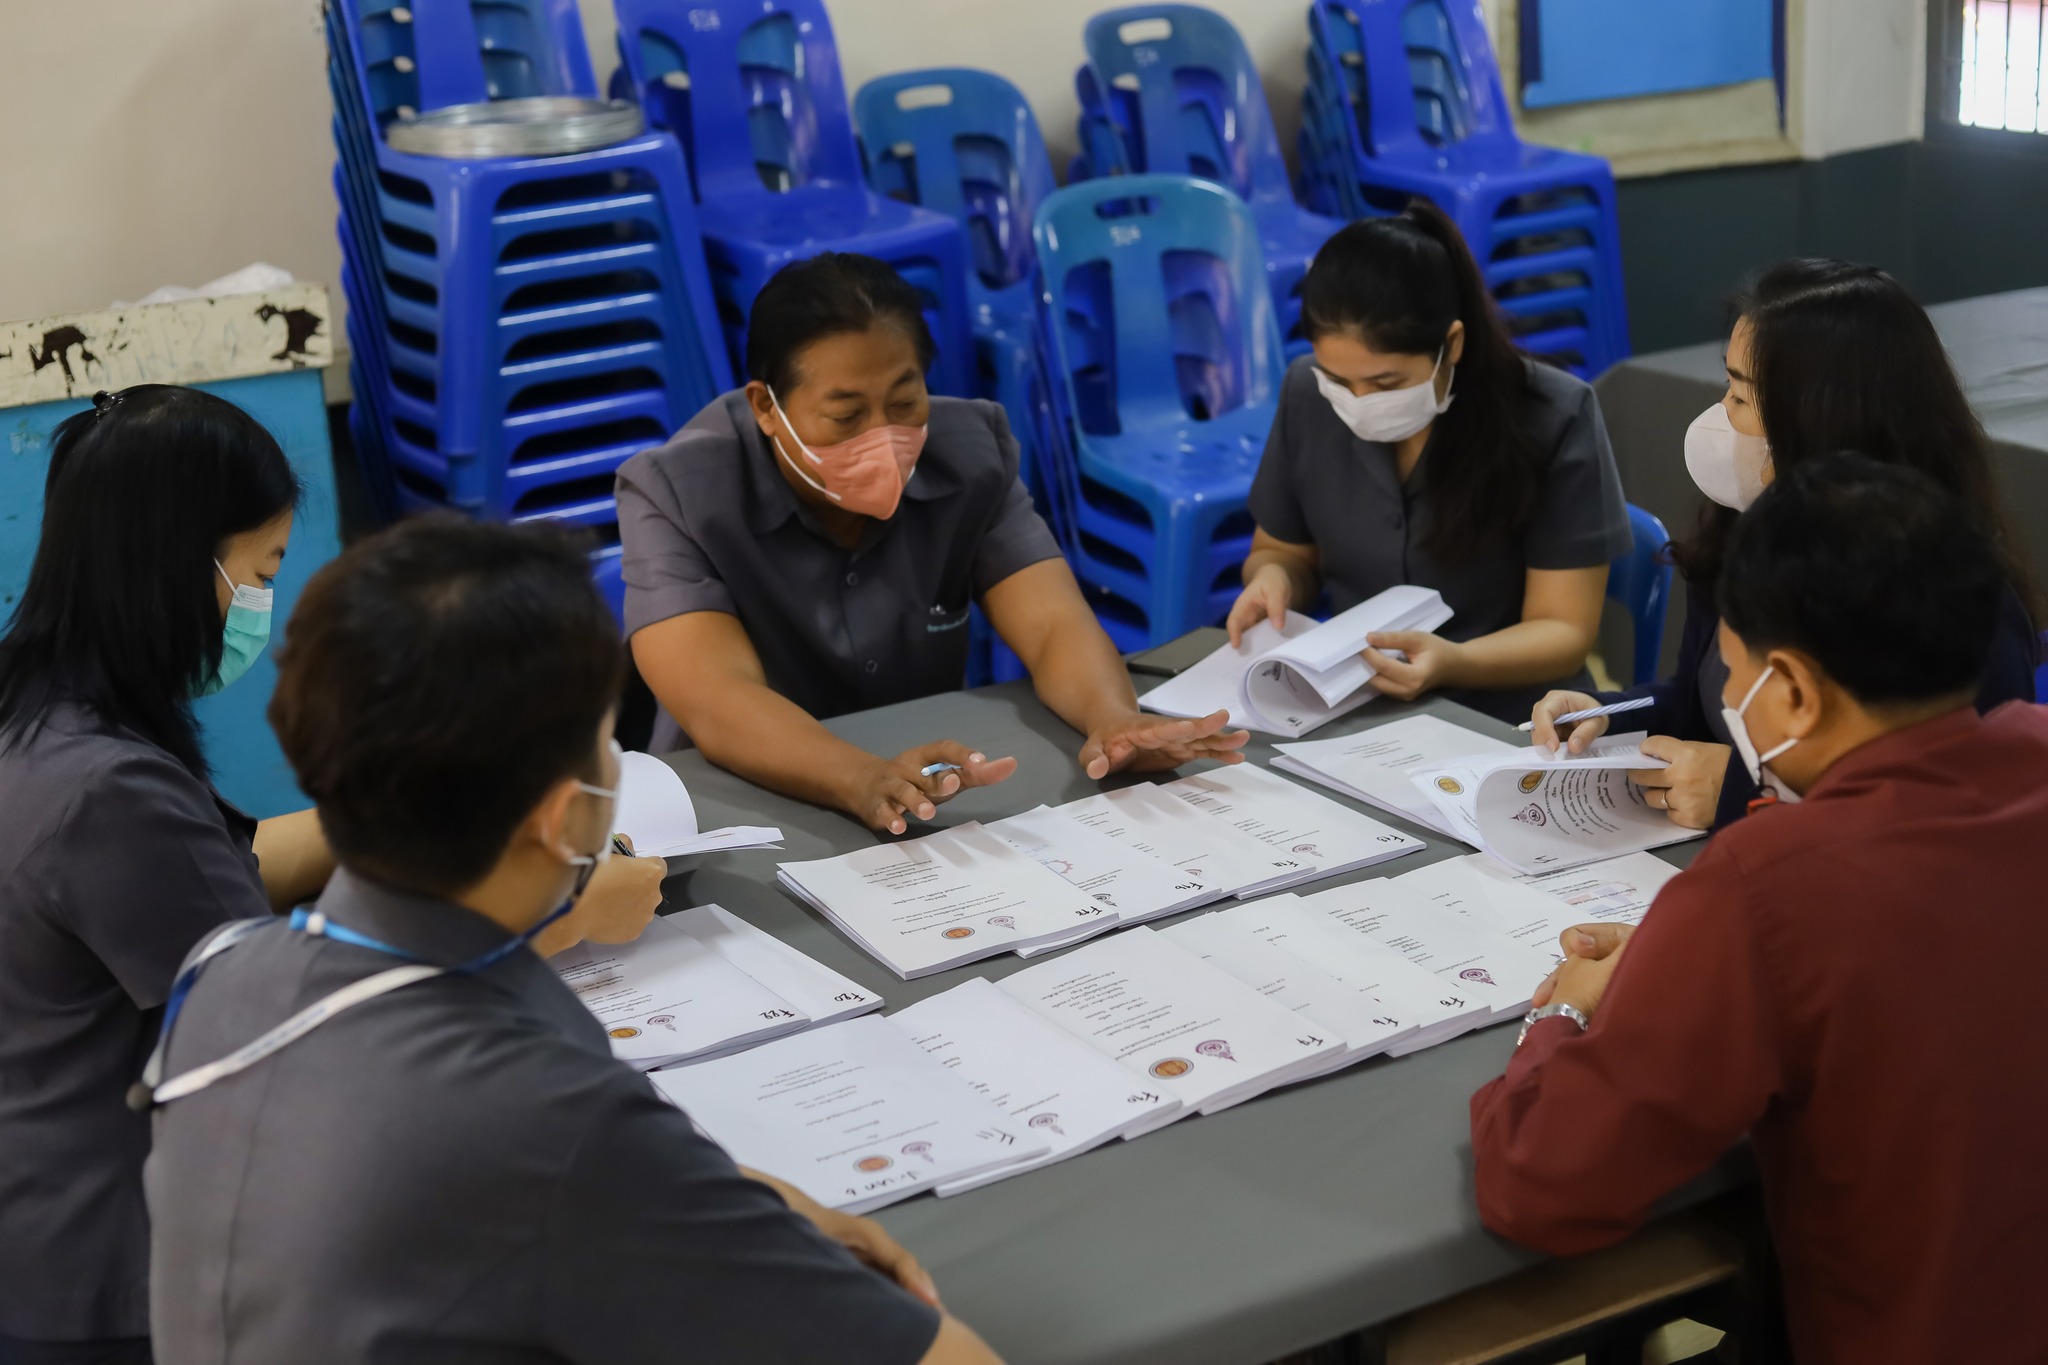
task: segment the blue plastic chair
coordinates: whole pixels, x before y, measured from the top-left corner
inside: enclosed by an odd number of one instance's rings
[[[1108,166],[1089,158],[1096,173],[1150,172],[1195,175],[1227,186],[1248,202],[1257,221],[1270,286],[1289,359],[1310,349],[1300,323],[1300,286],[1315,252],[1344,222],[1305,210],[1296,202],[1257,68],[1236,29],[1223,16],[1193,4],[1154,4],[1117,9],[1097,15],[1086,24],[1085,42],[1092,80],[1077,84],[1102,98],[1100,118],[1114,133],[1103,145],[1118,159]]]
[[[1045,455],[1036,441],[1036,388],[1042,384],[1033,337],[1036,262],[1031,242],[1031,216],[1055,187],[1050,162],[1036,119],[1022,94],[1006,80],[987,71],[947,68],[903,73],[872,80],[857,93],[853,107],[870,185],[879,193],[947,215],[963,225],[970,255],[968,282],[972,308],[974,394],[1002,403],[1023,451],[1026,485],[1037,499],[1045,496]]]
[[[1067,183],[1073,184],[1111,174],[1126,158],[1121,146],[1121,137],[1109,108],[1111,97],[1122,97],[1114,88],[1106,93],[1089,65],[1077,67],[1074,80],[1075,95],[1081,110],[1076,127],[1078,152],[1068,163]]]
[[[946,216],[875,194],[864,180],[829,20],[821,0],[615,0],[625,83],[656,126],[673,129],[690,153],[704,241],[734,368],[743,368],[747,316],[761,287],[784,265],[828,251],[859,252],[888,262],[922,293],[938,352],[929,380],[935,392],[971,396],[969,313],[965,239],[959,224]]]
[[[598,151],[565,157],[452,160],[397,153],[383,137],[392,120],[455,103],[528,95],[590,95],[595,89],[574,0],[512,0],[487,6],[437,5],[408,9],[386,0],[329,0],[326,12],[337,163],[334,176],[356,400],[350,425],[383,515],[446,508],[493,519],[549,519],[589,526],[612,556],[618,543],[612,474],[632,453],[660,441],[730,384],[681,151],[670,136],[653,132]]]
[[[968,282],[977,330],[997,326],[1028,327],[1032,306],[1034,256],[1029,232],[1037,206],[1057,187],[1038,123],[1021,91],[997,74],[958,67],[903,72],[868,82],[857,94],[852,108],[870,185],[879,193],[947,215],[964,226],[972,259]]]
[[[1285,363],[1254,219],[1242,200],[1218,184],[1183,176],[1145,174],[1093,181],[1059,190],[1041,205],[1033,228],[1043,281],[1039,319],[1061,439],[1052,443],[1059,463],[1055,519],[1077,573],[1121,648],[1160,642],[1222,619],[1238,593],[1237,574],[1250,543],[1249,488],[1272,421]]]
[[[1316,158],[1307,178],[1327,182],[1351,215],[1398,210],[1411,195],[1429,198],[1458,223],[1521,345],[1590,379],[1630,353],[1612,172],[1601,158],[1525,144],[1515,134],[1477,0],[1409,0],[1407,4],[1359,0],[1320,0],[1310,9],[1309,94],[1304,97],[1304,156]]]
[[[1628,512],[1633,541],[1632,549],[1611,562],[1607,583],[1607,596],[1621,604],[1631,619],[1633,643],[1633,684],[1657,678],[1674,568],[1665,552],[1671,540],[1663,523],[1649,511],[1630,503]]]

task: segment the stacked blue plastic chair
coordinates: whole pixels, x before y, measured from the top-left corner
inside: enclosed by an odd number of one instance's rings
[[[1239,570],[1250,544],[1249,488],[1273,418],[1285,363],[1255,222],[1245,203],[1223,186],[1193,177],[1143,174],[1096,180],[1058,190],[1040,206],[1033,230],[1042,273],[1041,318],[1055,408],[1070,439],[1057,444],[1063,534],[1070,561],[1113,639],[1127,651],[1224,619],[1239,590]]]
[[[939,352],[929,378],[935,392],[971,397],[969,301],[964,236],[953,218],[873,193],[864,179],[829,20],[821,0],[615,0],[623,68],[613,87],[639,98],[652,124],[673,130],[689,152],[705,245],[725,336],[736,370],[744,365],[746,319],[758,290],[785,264],[828,251],[858,252],[885,260],[921,291]]]
[[[1225,185],[1247,201],[1256,220],[1287,355],[1292,358],[1310,349],[1300,321],[1300,287],[1313,255],[1343,221],[1306,210],[1296,202],[1257,68],[1235,27],[1214,11],[1187,4],[1151,4],[1113,10],[1094,16],[1084,31],[1089,62],[1076,88],[1100,103],[1083,106],[1082,127],[1089,146],[1083,168],[1098,174],[1144,172],[1193,175]]]
[[[1022,93],[1002,77],[978,70],[946,68],[903,73],[872,80],[857,93],[853,108],[870,185],[884,196],[941,213],[960,223],[965,235],[975,370],[974,394],[1003,403],[1026,456],[1026,482],[1042,497],[1042,465],[1033,440],[1039,405],[1032,388],[1040,383],[1033,338],[1035,256],[1031,241],[1032,215],[1055,187],[1051,165],[1037,122]]]
[[[1522,143],[1516,134],[1477,0],[1319,0],[1310,10],[1309,78],[1300,148],[1307,197],[1353,216],[1398,210],[1410,196],[1428,197],[1456,221],[1485,271],[1489,284],[1523,347],[1591,379],[1630,353],[1612,172],[1602,158]]]
[[[391,121],[443,107],[500,98],[594,93],[575,0],[477,0],[406,7],[387,0],[330,0],[326,10],[338,164],[335,171],[354,389],[351,430],[384,516],[446,508],[489,519],[549,519],[592,527],[598,536],[595,576],[616,609],[622,597],[613,473],[627,457],[663,439],[730,383],[680,149],[669,135],[651,132],[600,150],[554,157],[459,160],[411,155],[391,149],[384,134]]]

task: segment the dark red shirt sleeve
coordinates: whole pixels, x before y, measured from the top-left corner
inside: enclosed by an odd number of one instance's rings
[[[1574,1254],[1618,1242],[1643,1222],[1656,1200],[1704,1171],[1753,1126],[1780,1088],[1778,1034],[1768,981],[1768,945],[1759,943],[1745,903],[1740,866],[1710,845],[1693,867],[1665,887],[1631,941],[1588,1030],[1581,1034],[1567,1021],[1547,1022],[1533,1030],[1502,1076],[1474,1094],[1471,1110],[1477,1200],[1485,1225],[1506,1237],[1555,1254]]]

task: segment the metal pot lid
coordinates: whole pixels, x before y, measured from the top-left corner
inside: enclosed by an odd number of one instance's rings
[[[639,106],[629,101],[568,97],[532,97],[445,106],[414,117],[394,120],[385,129],[386,140],[394,150],[411,154],[458,159],[558,156],[591,151],[629,140],[645,131],[645,118]]]

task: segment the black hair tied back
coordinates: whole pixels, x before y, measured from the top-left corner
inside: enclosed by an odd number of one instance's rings
[[[1468,560],[1482,548],[1519,532],[1533,514],[1539,492],[1538,453],[1529,435],[1532,395],[1526,359],[1513,343],[1463,237],[1448,216],[1419,198],[1398,216],[1357,220],[1334,234],[1318,252],[1302,285],[1302,324],[1310,340],[1341,333],[1382,354],[1437,356],[1453,324],[1463,322],[1465,343],[1452,383],[1456,401],[1436,422],[1432,456],[1421,469],[1435,510],[1428,535],[1431,551],[1449,562]]]

